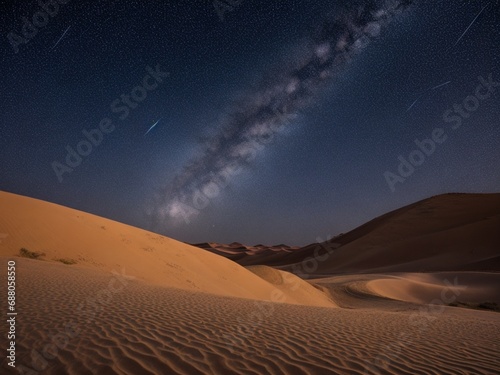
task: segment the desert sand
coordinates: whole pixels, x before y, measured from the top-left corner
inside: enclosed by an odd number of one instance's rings
[[[316,267],[300,277],[289,272],[315,254],[310,250],[283,246],[265,250],[263,244],[253,255],[263,252],[281,263],[278,269],[264,264],[245,267],[220,255],[156,234],[76,210],[0,191],[0,234],[0,262],[4,270],[9,260],[16,261],[16,369],[9,367],[7,358],[2,358],[1,373],[48,374],[454,374],[500,374],[500,313],[494,310],[500,305],[500,287],[498,225],[500,214],[499,195],[450,195],[436,197],[390,213],[336,239],[341,246],[330,253],[316,254]],[[2,312],[6,311],[6,282],[1,282]],[[237,253],[247,246],[234,244],[232,249]]]

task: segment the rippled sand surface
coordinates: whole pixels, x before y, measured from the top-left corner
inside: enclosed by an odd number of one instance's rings
[[[375,295],[370,296],[364,280],[335,290],[338,298],[345,289],[343,306],[349,301],[351,307],[313,307],[221,296],[151,285],[131,278],[121,270],[116,274],[48,262],[18,258],[18,329],[17,368],[29,374],[294,374],[498,374],[500,370],[500,314],[459,308],[440,308],[389,299]],[[352,301],[360,299],[361,303],[357,307]],[[4,360],[1,371],[8,368]]]

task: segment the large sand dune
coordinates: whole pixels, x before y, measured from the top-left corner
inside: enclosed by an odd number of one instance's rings
[[[500,271],[500,194],[447,194],[430,198],[402,208],[382,216],[336,239],[341,246],[326,261],[319,264],[317,272],[390,272],[454,271],[463,270]]]
[[[277,300],[282,297],[273,285],[233,262],[229,260],[167,237],[76,210],[42,201],[0,191],[0,228],[7,236],[0,245],[0,256],[18,256],[21,248],[44,254],[40,259],[53,262],[77,262],[71,267],[83,267],[105,271],[125,272],[139,280],[158,285],[230,296],[268,300]],[[292,293],[285,296],[288,303],[301,303],[324,306],[327,302],[323,299],[316,302],[309,298],[305,302]]]
[[[325,275],[333,273],[405,272],[466,271],[500,271],[500,194],[444,194],[420,201],[385,214],[347,233],[338,236],[322,244],[312,244],[299,249],[288,246],[245,246],[240,244],[236,247],[213,243],[196,244],[200,247],[233,260],[243,265],[263,264],[278,267],[284,270],[301,270],[301,263],[312,257],[322,259],[310,274]],[[323,254],[328,254],[327,259],[323,259]]]
[[[478,374],[491,375],[500,373],[500,313],[494,311],[500,305],[500,273],[461,270],[468,264],[476,264],[486,252],[491,259],[500,254],[488,248],[496,243],[485,223],[497,216],[480,219],[486,205],[471,210],[471,219],[447,228],[440,221],[453,221],[455,216],[446,216],[422,229],[422,236],[432,236],[437,241],[444,232],[468,229],[471,236],[478,232],[486,238],[478,239],[481,256],[466,256],[465,244],[452,254],[446,247],[440,255],[436,250],[423,249],[418,261],[432,269],[434,259],[448,258],[458,270],[447,272],[417,273],[407,272],[406,255],[398,256],[377,247],[367,255],[353,250],[359,266],[376,254],[389,256],[381,264],[394,271],[335,275],[330,270],[343,269],[332,261],[345,258],[324,258],[320,272],[298,276],[264,265],[243,267],[223,257],[156,234],[64,207],[8,193],[0,193],[0,233],[5,233],[0,244],[0,265],[14,259],[17,266],[16,371],[7,365],[7,358],[0,364],[2,374],[188,374],[286,374],[295,375],[352,374],[356,375],[401,374]],[[379,233],[411,246],[406,237],[390,233],[408,228],[403,219],[407,214],[409,222],[415,223],[419,217],[413,207],[399,212],[402,216],[394,222],[390,217],[371,224],[358,233],[361,240],[383,241],[372,233]],[[20,247],[32,252],[44,252],[37,260],[20,257]],[[1,282],[0,294],[6,296],[6,282]],[[406,247],[391,246],[391,252],[404,251]],[[282,251],[294,254],[298,249],[282,247]],[[489,204],[493,214],[496,208],[494,198]],[[7,311],[6,300],[2,298],[1,310]],[[232,244],[235,251],[241,250],[242,244]]]

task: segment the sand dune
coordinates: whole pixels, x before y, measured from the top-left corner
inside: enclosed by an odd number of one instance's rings
[[[472,303],[492,302],[500,305],[500,273],[460,272],[448,272],[444,273],[422,274],[401,274],[387,278],[378,277],[378,279],[368,282],[367,287],[373,292],[379,295],[398,300],[419,303],[427,303],[435,299],[447,298],[451,298],[455,295],[455,300],[463,302]]]
[[[139,280],[158,285],[237,297],[267,300],[275,299],[282,296],[276,294],[276,287],[235,263],[229,260],[167,237],[69,208],[5,192],[0,192],[0,206],[2,210],[0,217],[0,229],[9,235],[0,243],[0,256],[18,256],[21,248],[25,248],[32,252],[45,253],[40,259],[53,262],[77,262],[71,267],[82,267],[106,271],[125,272]],[[289,296],[288,303],[313,303],[311,298],[301,302],[298,296]]]
[[[483,264],[499,256],[495,236],[489,225],[496,222],[496,198],[480,196],[471,197],[471,217],[466,220],[464,211],[433,213],[439,217],[431,226],[424,218],[419,204],[391,214],[339,239],[346,242],[335,252],[318,260],[318,269],[299,276],[264,265],[243,267],[226,258],[166,237],[68,208],[8,193],[0,193],[0,231],[7,234],[0,244],[0,263],[5,265],[10,258],[17,262],[16,371],[9,367],[5,357],[1,363],[2,373],[70,375],[91,374],[261,374],[320,375],[479,374],[490,375],[500,373],[500,313],[488,310],[495,303],[500,304],[500,273],[464,271],[460,269]],[[276,261],[283,253],[301,258],[308,250],[279,245],[271,249],[259,244],[252,249],[234,242],[224,248],[227,253],[265,254],[271,252]],[[454,272],[406,273],[409,264],[441,268],[447,258]],[[393,272],[368,273],[359,268],[375,256],[384,256],[375,269],[401,269]],[[454,251],[445,246],[448,233],[465,242]],[[414,253],[425,240],[442,246],[442,252],[424,247],[418,255]],[[474,254],[466,252],[467,235],[475,236]],[[350,243],[365,244],[352,248],[354,261],[349,263],[345,252]],[[343,265],[357,270],[356,274],[333,274]],[[36,260],[20,257],[20,248],[27,248],[25,255],[43,252]],[[430,202],[439,207],[448,202],[446,197]],[[410,227],[419,220],[424,222],[419,230]],[[6,283],[0,283],[0,294],[6,295]],[[1,309],[7,311],[6,299],[1,299]],[[387,248],[374,246],[386,240]],[[454,224],[445,226],[442,221]]]
[[[500,271],[500,194],[444,194],[420,201],[385,214],[347,233],[335,237],[329,241],[322,244],[313,244],[300,248],[289,246],[262,246],[256,247],[240,245],[235,246],[212,243],[194,245],[245,265],[266,265],[278,267],[284,270],[296,270],[300,263],[311,257],[321,258],[328,252],[328,259],[319,263],[315,271],[310,273],[319,274],[363,272],[404,272],[469,271]]]
[[[327,248],[329,254],[326,260],[320,261],[313,273],[318,275],[336,273],[411,272],[468,271],[500,271],[500,198],[500,194],[447,194],[430,198],[388,213],[365,224],[320,246],[314,244],[301,249],[294,253],[286,254],[281,261],[282,269],[290,270],[292,264],[299,264],[309,257],[314,256],[315,252],[325,253]]]
[[[466,272],[444,272],[442,273],[422,273],[366,274],[347,275],[327,277],[310,281],[327,293],[338,306],[344,308],[375,308],[383,310],[397,310],[408,307],[408,303],[415,305],[437,304],[441,306],[454,306],[458,303],[462,307],[478,305],[484,303],[495,306],[495,310],[500,311],[500,273]],[[491,309],[484,307],[485,311]]]
[[[268,246],[260,244],[252,246],[249,246],[238,243],[225,244],[210,242],[203,243],[198,243],[193,245],[215,254],[223,256],[236,262],[242,265],[255,265],[266,264],[271,265],[275,263],[280,263],[282,259],[285,255],[296,251],[301,248],[297,246],[290,246],[283,244]]]
[[[246,268],[274,286],[283,293],[283,302],[289,303],[294,300],[298,304],[306,304],[312,306],[334,307],[338,306],[321,290],[319,290],[306,281],[288,272],[277,270],[267,266],[249,266]]]

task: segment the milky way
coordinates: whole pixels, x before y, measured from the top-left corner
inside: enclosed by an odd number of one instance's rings
[[[267,79],[261,82],[258,89],[248,93],[229,109],[227,115],[218,123],[219,133],[207,141],[200,156],[186,164],[169,185],[162,188],[148,212],[156,225],[162,225],[168,223],[188,223],[208,205],[212,199],[220,195],[223,190],[256,156],[260,151],[271,143],[272,139],[292,123],[300,111],[305,108],[319,96],[319,91],[374,39],[378,37],[385,26],[405,12],[412,5],[413,1],[386,0],[365,2],[361,4],[354,3],[332,16],[321,21],[316,30],[309,38],[309,46],[300,58],[294,57],[295,62],[271,80]]]

